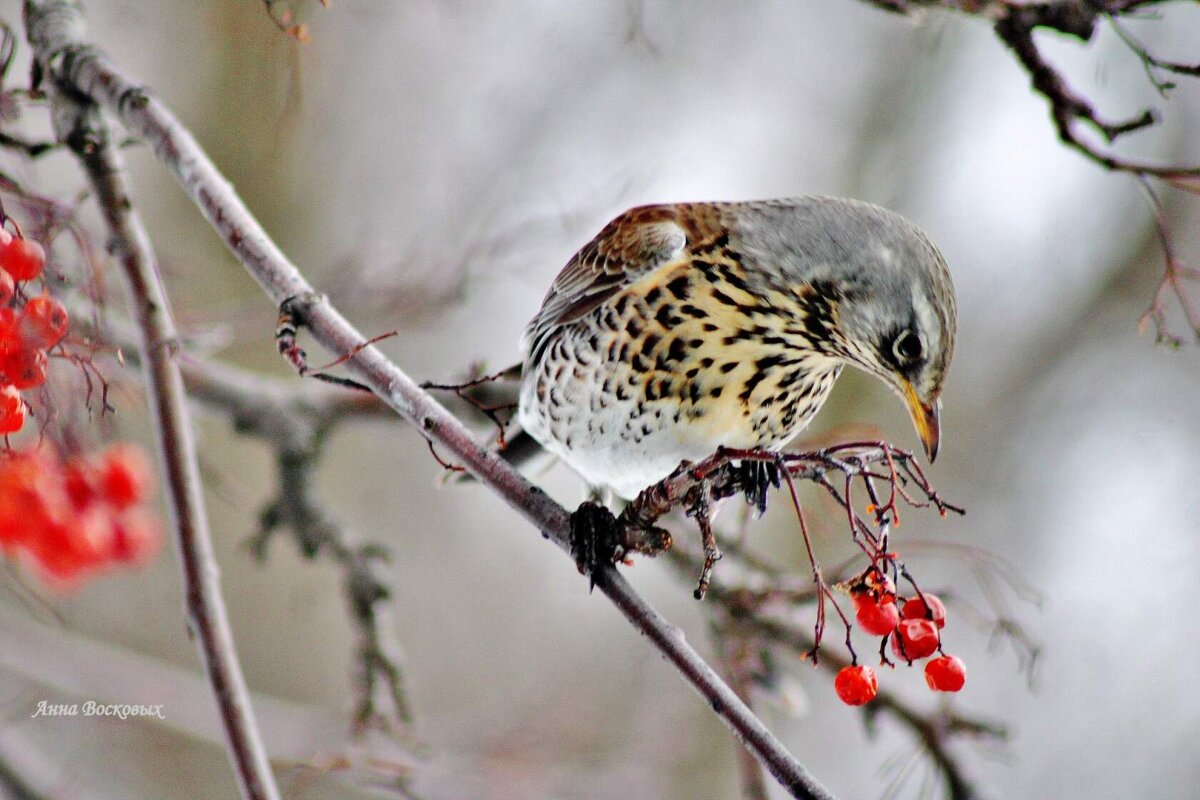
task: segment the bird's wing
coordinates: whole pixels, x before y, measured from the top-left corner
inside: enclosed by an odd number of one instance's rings
[[[526,353],[537,354],[551,331],[581,318],[618,292],[644,276],[665,266],[680,262],[686,255],[688,240],[686,233],[676,220],[677,209],[673,206],[661,205],[635,208],[617,217],[571,259],[554,281],[538,313],[525,329],[521,345]]]

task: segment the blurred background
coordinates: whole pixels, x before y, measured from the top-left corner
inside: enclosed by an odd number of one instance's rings
[[[1199,562],[1200,351],[1191,341],[1174,351],[1136,328],[1163,268],[1151,210],[1134,178],[1107,174],[1058,144],[1043,100],[984,23],[944,12],[911,21],[852,0],[777,2],[345,2],[311,10],[310,44],[281,35],[258,2],[155,3],[88,0],[93,38],[176,110],[286,253],[366,332],[399,331],[381,346],[417,379],[453,380],[476,361],[498,369],[516,361],[518,335],[565,260],[615,214],[637,203],[832,194],[872,200],[912,217],[943,249],[958,285],[960,338],[944,401],[942,456],[928,474],[944,495],[969,509],[963,519],[910,512],[892,544],[939,542],[984,549],[1005,558],[1028,587],[980,586],[975,562],[914,544],[907,563],[929,586],[960,599],[952,643],[971,671],[956,707],[1010,727],[1004,746],[954,746],[986,797],[1194,797],[1200,777],[1200,705],[1194,685],[1198,615],[1175,606],[1192,595]],[[339,428],[319,471],[319,496],[335,519],[392,552],[392,628],[405,653],[405,680],[418,721],[382,761],[411,771],[411,787],[422,798],[685,798],[738,796],[734,741],[701,701],[560,553],[480,486],[445,488],[422,440],[400,423],[380,421]],[[236,792],[184,622],[176,556],[168,546],[151,568],[104,577],[65,597],[35,590],[11,568],[0,581],[0,751],[48,775],[60,797],[227,798]],[[235,638],[287,798],[359,798],[385,781],[349,740],[354,638],[333,564],[306,560],[281,536],[259,566],[245,547],[276,480],[270,449],[236,434],[222,417],[197,413],[210,511]],[[286,377],[270,336],[275,312],[144,146],[125,151],[181,326],[223,346],[215,356],[245,368]],[[917,797],[930,792],[927,766],[894,783],[918,751],[910,733],[883,718],[869,737],[861,714],[838,703],[829,676],[798,661],[780,664],[794,702],[759,704],[769,727],[839,797]],[[1122,40],[1104,28],[1090,47],[1042,36],[1046,54],[1112,119],[1159,106],[1166,122],[1123,143],[1121,152],[1173,163],[1200,162],[1200,90],[1184,81],[1164,102]],[[901,405],[875,380],[848,374],[811,430],[815,436],[847,423],[875,425],[899,447],[918,444]],[[628,576],[705,653],[711,653],[704,606],[666,562],[641,560]],[[1160,56],[1195,63],[1200,14],[1164,6],[1161,17],[1129,24]],[[38,701],[74,702],[164,703],[165,720],[30,719]],[[67,154],[29,163],[0,152],[4,171],[63,199],[76,196],[83,179]],[[781,502],[750,533],[753,546],[805,574],[793,516]],[[996,598],[1042,650],[1033,668],[968,611]],[[1167,214],[1180,256],[1200,262],[1199,202],[1167,193]],[[924,709],[937,706],[917,670],[884,674],[885,684]],[[131,390],[114,398],[122,435],[145,441],[144,410]],[[559,466],[537,477],[564,504],[583,499],[581,481]],[[845,533],[832,518],[819,527],[823,553],[846,553]],[[19,3],[0,0],[0,18],[19,29]],[[27,130],[45,135],[44,111],[29,110]],[[23,40],[11,83],[28,64]]]

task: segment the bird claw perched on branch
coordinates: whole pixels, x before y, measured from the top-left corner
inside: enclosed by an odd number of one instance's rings
[[[571,552],[581,573],[589,576],[590,588],[594,588],[599,570],[604,566],[624,561],[628,554],[636,552],[652,557],[672,547],[672,538],[667,531],[650,525],[644,526],[629,523],[623,516],[619,519],[601,504],[590,501],[580,505],[570,516],[570,534]]]
[[[766,512],[769,489],[773,488],[777,489],[781,487],[782,475],[780,462],[768,461],[744,461],[738,467],[739,472],[738,479],[744,487],[744,492],[747,503],[754,508],[758,515],[762,516]]]

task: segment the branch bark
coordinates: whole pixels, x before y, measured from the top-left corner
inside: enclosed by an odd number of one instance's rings
[[[351,354],[346,363],[358,379],[427,438],[451,453],[457,462],[493,490],[561,548],[568,551],[569,513],[474,439],[469,430],[373,346],[362,347],[366,339],[324,298],[316,295],[312,286],[271,240],[194,139],[167,107],[124,73],[85,38],[77,6],[65,0],[25,0],[25,12],[29,37],[42,71],[58,85],[87,97],[115,115],[131,133],[143,137],[275,305],[297,296],[304,301],[296,306],[314,337],[335,355]],[[660,651],[785,788],[796,798],[831,798],[830,794],[789,752],[685,640],[682,632],[659,615],[611,565],[595,572],[593,582]]]
[[[78,158],[95,192],[111,235],[110,246],[122,268],[139,336],[139,345],[173,530],[179,550],[186,596],[186,612],[191,635],[195,638],[222,718],[227,747],[243,797],[255,800],[276,800],[280,797],[249,702],[221,592],[203,500],[202,487],[182,378],[173,356],[177,340],[147,232],[133,206],[121,169],[119,158],[97,107],[67,84],[52,79],[47,89],[53,104],[56,133]],[[64,32],[77,33],[80,24],[72,6],[43,8],[27,4],[27,29],[42,69],[52,76],[49,44]]]

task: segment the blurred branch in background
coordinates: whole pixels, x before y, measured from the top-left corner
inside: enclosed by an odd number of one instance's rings
[[[260,562],[266,559],[269,542],[281,528],[289,529],[304,557],[330,556],[342,570],[342,589],[359,638],[357,657],[358,683],[354,719],[356,730],[411,722],[411,711],[403,689],[400,649],[392,637],[388,606],[392,592],[378,565],[391,559],[385,546],[358,542],[351,531],[331,517],[316,497],[313,479],[329,436],[340,424],[361,420],[394,420],[394,415],[372,394],[346,391],[318,383],[275,380],[219,362],[184,353],[178,357],[187,394],[227,420],[238,433],[265,441],[274,450],[278,493],[259,514],[260,530],[251,538],[251,548]],[[136,367],[140,359],[130,348],[128,326],[110,315],[102,329],[83,329],[118,348]],[[388,710],[380,710],[376,700],[385,697]]]
[[[1175,84],[1159,76],[1160,71],[1184,77],[1200,77],[1200,64],[1184,64],[1156,57],[1124,28],[1123,20],[1142,18],[1155,7],[1170,4],[1175,0],[1054,0],[1021,4],[1007,0],[865,0],[885,10],[905,14],[932,8],[950,9],[986,20],[1030,77],[1032,89],[1048,101],[1052,120],[1061,142],[1105,169],[1134,176],[1145,187],[1162,241],[1166,263],[1164,274],[1140,323],[1154,322],[1158,341],[1178,346],[1182,340],[1167,325],[1164,303],[1167,292],[1174,295],[1194,336],[1200,340],[1200,319],[1189,283],[1200,281],[1200,271],[1180,261],[1151,179],[1161,180],[1169,187],[1200,196],[1200,166],[1155,164],[1127,158],[1090,141],[1080,130],[1081,124],[1099,133],[1108,146],[1130,133],[1144,130],[1160,122],[1159,112],[1148,108],[1128,119],[1112,121],[1100,115],[1092,102],[1072,87],[1058,68],[1045,58],[1035,38],[1035,31],[1046,30],[1089,43],[1101,22],[1107,21],[1141,62],[1154,89],[1165,99]]]

